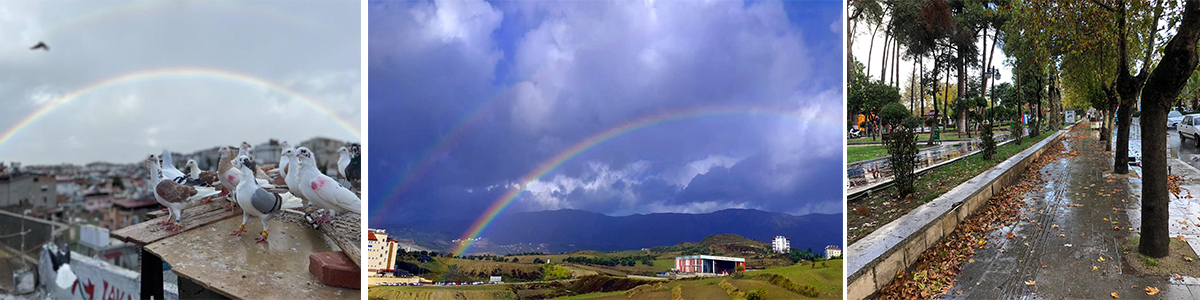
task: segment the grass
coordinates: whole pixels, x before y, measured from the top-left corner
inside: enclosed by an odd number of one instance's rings
[[[972,155],[924,174],[915,182],[916,192],[902,199],[898,197],[891,186],[848,205],[852,212],[847,215],[848,222],[849,242],[853,243],[882,226],[906,214],[913,209],[947,192],[951,189],[985,171],[1016,154],[1041,141],[1056,132],[1048,131],[1034,137],[1025,137],[1020,145],[1011,142],[997,148],[996,152],[992,160],[984,160],[981,155]]]
[[[799,284],[806,284],[815,287],[820,293],[819,298],[827,298],[840,299],[843,291],[842,284],[842,280],[844,276],[843,269],[843,260],[838,259],[825,261],[825,267],[821,267],[821,263],[817,263],[815,269],[809,263],[802,263],[786,267],[774,268],[746,272],[746,276],[752,276],[758,274],[775,274],[787,277],[794,283]]]
[[[950,131],[942,131],[940,137],[942,140],[953,139],[958,139],[979,138],[979,131],[973,131],[969,134],[960,134],[950,129]],[[882,138],[877,135],[873,138],[869,136],[859,138],[849,139],[846,141],[849,143],[859,143],[878,142],[882,142]],[[917,135],[917,140],[922,141],[927,141],[929,138],[929,133],[921,133]],[[994,133],[999,133],[1004,130],[994,130]]]
[[[437,287],[427,286],[418,287],[414,286],[401,286],[369,287],[367,295],[369,299],[457,299],[514,300],[519,298],[505,286],[501,285],[482,285],[480,286],[441,286]]]
[[[1128,267],[1132,268],[1138,275],[1170,275],[1177,274],[1195,277],[1200,275],[1200,260],[1186,241],[1175,238],[1171,238],[1169,246],[1169,255],[1162,258],[1153,258],[1147,257],[1137,252],[1140,237],[1134,236],[1122,240],[1122,256],[1128,263]]]
[[[847,163],[850,163],[867,160],[883,157],[888,155],[885,145],[870,145],[868,146],[851,146],[846,148],[847,158]],[[927,146],[923,143],[918,144],[919,150],[935,146]]]

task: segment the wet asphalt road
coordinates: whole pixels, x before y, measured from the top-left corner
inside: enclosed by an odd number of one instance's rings
[[[1108,293],[1117,292],[1122,299],[1200,299],[1200,286],[1173,283],[1164,276],[1136,276],[1122,266],[1118,240],[1136,234],[1128,229],[1132,223],[1140,222],[1135,218],[1141,191],[1131,188],[1131,182],[1140,187],[1140,178],[1109,174],[1113,156],[1105,153],[1093,130],[1082,129],[1068,135],[1083,137],[1062,139],[1068,151],[1078,151],[1080,155],[1056,160],[1041,169],[1043,181],[1024,197],[1025,204],[1018,223],[989,232],[987,245],[972,257],[973,261],[965,264],[955,285],[944,298],[961,299],[1113,299]],[[1159,287],[1163,292],[1150,297],[1140,290],[1146,286]],[[1183,153],[1195,153],[1195,147],[1183,147]],[[1121,230],[1113,230],[1114,221]],[[1005,236],[1015,234],[1011,239]]]

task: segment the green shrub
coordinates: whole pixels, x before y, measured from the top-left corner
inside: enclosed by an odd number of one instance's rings
[[[981,140],[983,145],[982,156],[983,159],[988,160],[992,159],[995,153],[996,147],[996,143],[993,136],[992,124],[989,122],[985,122],[982,127]]]
[[[914,188],[916,177],[914,173],[917,165],[917,160],[918,150],[914,133],[910,127],[900,126],[889,132],[884,141],[889,155],[888,160],[891,169],[893,173],[893,184],[901,198],[905,197],[915,191]]]
[[[767,298],[767,291],[763,288],[761,287],[746,293],[746,300],[762,300]]]

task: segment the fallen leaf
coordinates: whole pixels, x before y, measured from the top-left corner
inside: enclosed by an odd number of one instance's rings
[[[1092,270],[1094,271],[1098,270],[1098,267],[1097,266],[1093,266]]]
[[[1110,292],[1110,296],[1114,298],[1118,299],[1120,298],[1118,294],[1116,292],[1112,292],[1111,294]]]
[[[1025,285],[1030,286],[1034,286],[1036,285],[1036,281],[1025,281]]]
[[[1007,236],[1005,237],[1010,239],[1016,237],[1016,234],[1014,233],[1010,233],[1006,235]]]
[[[1101,262],[1105,261],[1105,258],[1104,257],[1100,257],[1099,256],[1098,261]]]
[[[1157,288],[1147,286],[1144,290],[1146,291],[1147,295],[1155,295],[1159,293],[1161,291]]]

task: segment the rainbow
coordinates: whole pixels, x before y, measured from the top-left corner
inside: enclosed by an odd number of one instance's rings
[[[7,143],[20,131],[60,106],[89,93],[108,87],[131,82],[166,77],[180,77],[198,76],[222,79],[264,88],[285,94],[300,101],[332,119],[339,125],[357,138],[361,138],[358,127],[337,116],[334,112],[322,106],[305,95],[283,86],[249,75],[227,70],[191,67],[183,68],[167,68],[138,71],[124,74],[98,81],[77,89],[53,100],[31,113],[9,128],[0,135],[0,147]]]
[[[518,188],[511,189],[491,205],[473,224],[461,238],[459,244],[453,251],[454,255],[462,256],[473,242],[502,211],[517,198],[520,193],[527,187],[529,182],[536,180],[587,150],[607,141],[639,129],[666,122],[692,118],[722,115],[734,115],[771,116],[816,121],[820,124],[832,127],[841,128],[841,120],[813,114],[807,115],[801,112],[783,110],[776,108],[719,106],[693,108],[679,111],[672,111],[645,117],[628,122],[591,136],[577,143],[564,151],[540,164],[537,168],[520,178],[518,182]]]
[[[482,116],[484,111],[489,111],[492,106],[499,102],[493,98],[477,108],[451,127],[450,133],[443,136],[418,157],[417,163],[410,166],[404,171],[385,199],[394,199],[405,192],[426,170],[433,165],[434,159],[438,155],[447,151],[451,145],[463,135],[472,124]],[[372,212],[378,212],[384,210],[372,210]],[[381,215],[381,212],[374,215]]]

